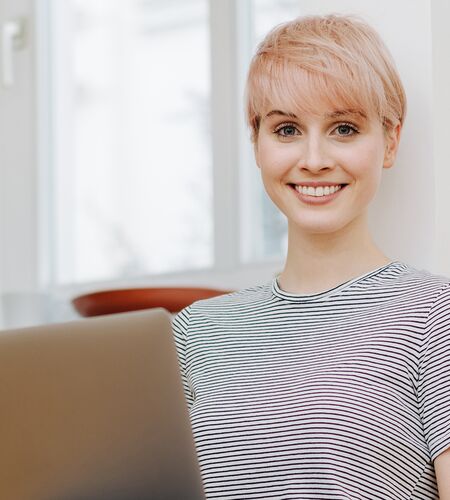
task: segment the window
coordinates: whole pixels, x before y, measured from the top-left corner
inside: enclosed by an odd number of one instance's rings
[[[54,281],[58,284],[97,281],[207,267],[213,265],[212,209],[212,175],[210,129],[210,101],[208,7],[206,0],[170,0],[163,3],[151,0],[52,0],[52,17],[53,79],[57,97],[54,103],[54,174],[55,190],[53,223],[56,260]]]

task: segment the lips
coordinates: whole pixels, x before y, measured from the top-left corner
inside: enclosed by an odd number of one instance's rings
[[[328,186],[328,187],[340,185],[347,185],[347,183],[331,182],[325,182],[323,181],[319,182],[315,182],[303,181],[305,182],[290,183],[294,185],[299,185],[307,187],[315,187],[313,188],[320,187],[324,187]]]
[[[297,190],[294,184],[289,184],[289,185],[295,194],[298,199],[304,203],[310,205],[321,205],[329,203],[338,198],[348,185],[349,184],[340,184],[341,188],[334,193],[327,195],[320,196],[316,196],[304,194],[298,191]]]

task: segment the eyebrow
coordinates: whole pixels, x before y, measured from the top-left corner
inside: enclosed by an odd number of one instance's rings
[[[349,109],[345,110],[337,110],[333,112],[326,114],[325,117],[332,118],[339,117],[344,115],[345,116],[349,115],[358,116],[362,118],[367,119],[367,115],[362,111],[358,110]]]
[[[367,115],[362,111],[358,110],[346,109],[348,110],[337,110],[330,113],[327,113],[323,116],[326,118],[334,118],[344,116],[354,115],[355,116],[359,116],[364,119],[367,119]],[[266,115],[266,119],[267,118],[274,115],[279,115],[297,119],[299,118],[293,113],[287,113],[283,111],[279,110],[272,110]]]
[[[289,117],[297,119],[297,117],[295,114],[291,113],[287,113],[280,110],[272,110],[266,115],[266,119],[267,118],[274,115],[280,115]]]

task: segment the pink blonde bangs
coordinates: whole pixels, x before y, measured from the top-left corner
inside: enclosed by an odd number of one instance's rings
[[[406,99],[403,87],[390,55],[379,37],[369,26],[351,17],[330,15],[325,17],[315,16],[304,17],[275,27],[261,43],[250,65],[245,94],[247,120],[252,132],[252,142],[256,141],[262,115],[274,108],[289,113],[320,113],[325,109],[350,109],[377,116],[385,127],[403,122],[406,110]]]
[[[339,78],[322,73],[314,73],[298,68],[291,68],[283,65],[276,77],[262,74],[257,84],[257,90],[248,96],[248,106],[252,116],[251,125],[261,118],[261,115],[273,109],[300,114],[306,113],[317,114],[321,113],[323,109],[352,109],[361,111],[367,114],[367,110],[377,109],[379,105],[369,89],[365,88],[353,79],[346,77]]]

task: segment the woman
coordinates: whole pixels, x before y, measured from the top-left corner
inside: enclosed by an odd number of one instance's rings
[[[288,219],[288,252],[283,272],[271,282],[212,299],[197,302],[180,312],[174,319],[173,330],[207,499],[450,499],[450,279],[387,257],[371,238],[368,226],[368,208],[378,189],[383,169],[394,165],[407,104],[403,87],[389,52],[374,30],[355,16],[306,16],[278,26],[263,39],[252,61],[247,80],[247,113],[257,162],[267,194]]]

